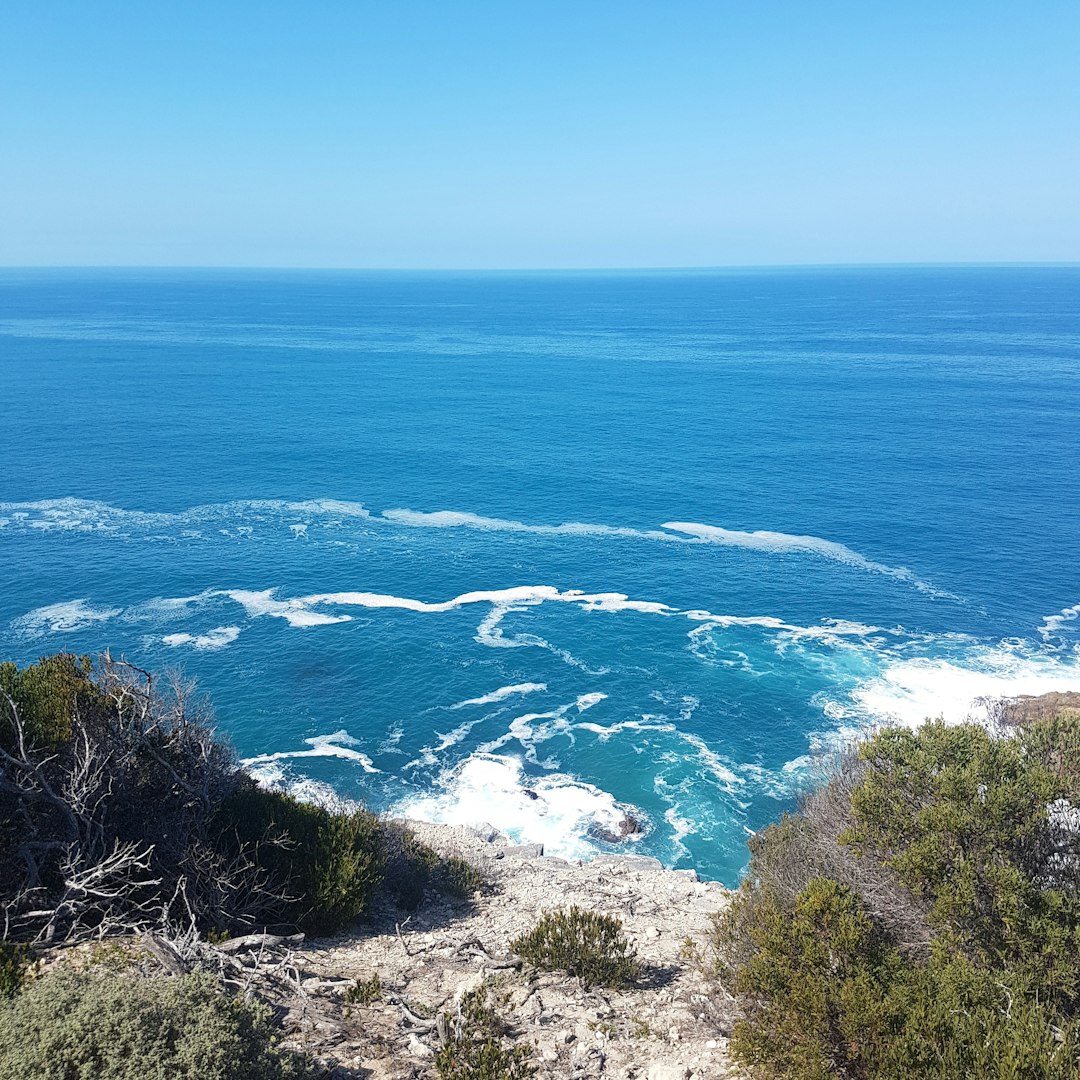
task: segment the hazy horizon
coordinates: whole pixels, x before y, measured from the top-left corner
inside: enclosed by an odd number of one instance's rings
[[[190,270],[281,273],[298,272],[416,274],[541,274],[578,273],[583,274],[692,273],[782,270],[851,270],[940,268],[944,269],[1041,268],[1080,268],[1080,260],[1042,261],[1035,260],[991,261],[943,261],[758,263],[699,265],[581,266],[447,266],[276,265],[189,263],[160,264],[80,263],[31,264],[0,263],[0,271],[163,271]]]

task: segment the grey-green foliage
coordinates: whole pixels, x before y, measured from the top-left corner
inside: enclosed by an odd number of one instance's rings
[[[117,974],[54,974],[36,979],[11,1000],[0,1004],[0,1080],[295,1080],[315,1075],[302,1060],[278,1048],[269,1007],[225,994],[209,975],[196,974],[175,978],[143,979]]]
[[[1071,815],[1080,791],[1080,719],[1063,715],[993,736],[978,726],[929,723],[916,731],[886,729],[868,740],[824,789],[805,800],[799,811],[754,837],[749,872],[736,898],[716,920],[713,938],[718,975],[737,999],[741,1014],[732,1031],[731,1051],[755,1076],[775,1080],[909,1080],[959,1080],[1076,1080],[1080,1075],[1080,835],[1050,811]]]
[[[624,988],[636,981],[640,974],[640,967],[634,950],[623,935],[621,919],[573,906],[566,910],[549,913],[542,917],[532,930],[511,942],[510,949],[534,966],[545,970],[564,971],[579,978],[586,987],[598,985],[614,989]]]
[[[379,1001],[382,995],[382,987],[380,977],[376,971],[367,981],[358,979],[344,992],[344,1002],[348,1005],[357,1004],[367,1006]]]
[[[33,962],[29,950],[24,946],[0,940],[0,999],[13,996],[20,988]]]
[[[510,1040],[508,1028],[495,1011],[488,998],[488,984],[463,995],[455,1014],[443,1013],[441,1026],[445,1032],[445,1039],[434,1061],[440,1080],[527,1080],[537,1071],[531,1066],[532,1049],[526,1044],[513,1045]]]

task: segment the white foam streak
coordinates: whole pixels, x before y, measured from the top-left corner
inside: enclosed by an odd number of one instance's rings
[[[125,510],[96,500],[66,499],[0,503],[4,524],[36,529],[109,532],[120,533],[132,529],[181,531],[180,536],[199,538],[200,533],[185,526],[219,523],[222,519],[279,515],[358,519],[367,522],[418,528],[457,528],[550,536],[590,536],[691,544],[712,544],[772,553],[811,554],[864,571],[892,576],[934,596],[958,599],[920,579],[906,567],[894,567],[869,558],[842,543],[817,536],[766,530],[743,531],[697,522],[669,521],[654,529],[581,522],[565,522],[557,525],[535,524],[459,511],[420,512],[408,509],[389,509],[374,517],[362,504],[343,500],[321,499],[302,501],[270,500],[239,500],[227,503],[200,505],[178,513]],[[293,522],[288,525],[298,539],[305,536],[309,522]]]
[[[1080,603],[1069,607],[1063,608],[1059,613],[1046,616],[1038,630],[1044,641],[1049,641],[1060,634],[1065,623],[1074,621],[1080,618]]]
[[[331,734],[304,739],[310,750],[283,751],[255,756],[240,762],[246,768],[265,765],[271,763],[291,759],[326,757],[338,758],[358,763],[366,773],[380,773],[369,757],[356,749],[360,742],[343,729]]]
[[[74,600],[56,603],[35,609],[12,621],[12,626],[16,631],[31,637],[38,637],[48,633],[75,632],[106,621],[121,613],[122,608],[93,608],[86,597]]]
[[[469,706],[477,706],[501,702],[513,695],[521,695],[545,691],[548,687],[543,683],[523,683],[500,687],[496,690],[482,696],[465,700],[449,706],[450,709],[459,709]]]
[[[685,542],[682,538],[657,530],[643,530],[634,528],[575,522],[564,523],[556,525],[529,524],[516,520],[487,517],[468,512],[448,511],[422,512],[405,509],[389,509],[381,514],[382,519],[400,525],[423,528],[466,528],[496,532],[510,532],[540,535],[607,536],[658,540],[662,541]]]
[[[468,512],[450,511],[422,512],[405,509],[392,509],[382,512],[382,519],[400,525],[423,528],[468,528],[486,531],[554,535],[620,537],[668,542],[713,544],[736,547],[769,553],[802,553],[811,554],[869,572],[882,574],[904,581],[925,592],[942,597],[957,598],[934,588],[905,567],[895,567],[875,561],[841,543],[816,536],[765,530],[745,531],[694,522],[673,521],[662,523],[659,529],[643,529],[594,523],[570,522],[554,525],[529,524],[518,520],[487,517]]]
[[[165,635],[161,641],[166,645],[172,647],[188,645],[200,650],[207,650],[220,649],[226,647],[237,639],[241,631],[238,626],[221,626],[212,629],[203,634],[195,635],[185,632],[181,632]]]

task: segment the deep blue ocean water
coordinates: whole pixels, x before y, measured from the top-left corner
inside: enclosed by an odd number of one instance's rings
[[[491,823],[563,854],[588,855],[627,811],[648,825],[634,849],[733,883],[746,860],[745,834],[777,816],[815,773],[814,756],[867,724],[979,715],[981,696],[1080,687],[1080,268],[886,268],[643,273],[405,274],[189,271],[0,271],[0,654],[22,662],[59,649],[119,652],[147,667],[182,666],[213,698],[220,724],[261,779],[316,798],[335,793],[433,819]]]

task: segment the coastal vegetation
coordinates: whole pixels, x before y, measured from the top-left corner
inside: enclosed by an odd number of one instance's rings
[[[306,1080],[317,1075],[303,1056],[281,1049],[269,1005],[225,992],[210,974],[193,974],[167,979],[140,978],[125,974],[95,971],[52,975],[34,980],[12,1000],[0,1004],[0,1076],[8,1080],[152,1080]]]
[[[916,730],[884,729],[839,759],[828,783],[804,799],[799,810],[752,838],[750,870],[732,905],[716,919],[712,940],[715,978],[736,997],[740,1013],[732,1038],[732,1051],[756,1076],[809,1080],[833,1076],[888,1080],[914,1076],[951,1080],[962,1076],[1063,1079],[1080,1075],[1080,716],[1065,709],[1018,723],[1000,709],[998,729],[931,722]]]
[[[545,914],[529,932],[511,942],[510,949],[528,963],[541,970],[562,971],[578,978],[586,988],[598,986],[617,990],[632,985],[641,972],[634,950],[623,933],[621,921],[615,917],[573,906],[568,909]]]
[[[476,865],[459,854],[444,856],[411,829],[351,805],[313,805],[255,786],[214,731],[208,708],[181,679],[161,679],[107,656],[99,662],[64,654],[0,673],[0,1079],[90,1077],[107,1080],[162,1076],[281,1080],[326,1074],[324,1064],[295,1051],[279,1023],[281,994],[299,992],[301,978],[288,950],[304,936],[335,934],[377,910],[391,921],[393,947],[414,955],[401,930],[433,896],[459,910],[490,889]],[[715,917],[705,950],[696,950],[716,1001],[697,1015],[712,1039],[730,1029],[730,1051],[750,1074],[763,1080],[897,1080],[908,1077],[1066,1080],[1080,1076],[1080,713],[1074,699],[1049,698],[992,708],[993,723],[883,730],[836,756],[823,783],[781,820],[750,839],[750,867],[731,903]],[[643,965],[618,916],[573,905],[549,911],[493,954],[475,936],[431,947],[478,953],[499,975],[446,1000],[411,1001],[373,965],[331,984],[343,1024],[362,1025],[375,1009],[397,1010],[440,1080],[523,1080],[540,1066],[518,1012],[541,971],[586,995],[640,995]],[[273,959],[265,969],[239,958],[246,948]],[[627,1004],[642,1040],[656,1034]],[[613,1032],[624,1019],[612,1014],[595,1022]],[[562,1045],[576,1044],[578,1030],[567,1028]]]
[[[282,792],[260,789],[238,766],[229,747],[215,734],[208,708],[180,678],[162,679],[108,656],[95,668],[88,658],[59,653],[21,669],[10,663],[0,665],[0,912],[4,942],[45,946],[148,930],[210,932],[222,937],[255,929],[331,933],[363,914],[383,874],[383,831],[374,815],[347,805],[327,807],[301,803]]]

